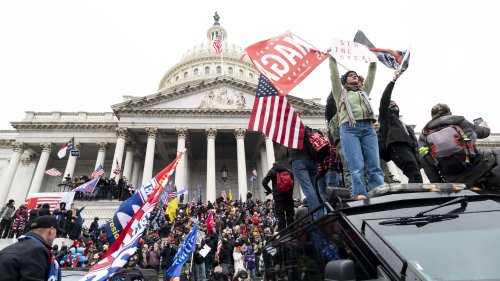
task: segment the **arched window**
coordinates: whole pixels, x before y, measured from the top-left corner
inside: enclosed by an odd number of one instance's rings
[[[216,71],[217,74],[221,74],[221,66],[217,66]]]
[[[205,67],[205,74],[210,74],[210,67],[206,66],[208,67]]]
[[[179,80],[179,76],[176,76],[175,81],[178,81]]]
[[[198,74],[198,69],[196,69],[198,68],[194,69],[194,75],[197,76]]]
[[[242,76],[244,76],[244,71],[240,69],[239,71],[239,75]]]
[[[188,71],[184,72],[184,77],[185,79],[188,78],[188,72],[186,72]]]
[[[229,74],[233,74],[233,69],[234,68],[230,67],[229,66],[228,71]]]
[[[253,73],[249,73],[249,77],[252,79],[254,79],[254,77]]]

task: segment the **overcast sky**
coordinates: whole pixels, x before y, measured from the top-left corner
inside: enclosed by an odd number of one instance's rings
[[[405,122],[421,128],[430,118],[430,108],[437,103],[447,103],[455,114],[463,115],[471,121],[481,116],[495,132],[500,133],[498,86],[500,59],[499,53],[500,1],[302,1],[164,1],[88,0],[84,1],[50,0],[16,1],[0,0],[0,94],[1,98],[0,129],[12,129],[9,121],[22,121],[26,111],[48,112],[53,111],[74,112],[78,111],[109,112],[111,105],[121,102],[123,95],[143,96],[156,93],[161,78],[181,57],[191,47],[206,40],[206,32],[213,23],[214,12],[218,11],[221,25],[228,31],[228,40],[244,48],[256,42],[276,36],[289,30],[323,51],[327,50],[332,39],[352,40],[357,30],[362,30],[376,47],[405,50],[410,45],[412,52],[410,66],[398,82],[393,93],[393,99],[397,101]],[[289,94],[304,98],[321,97],[323,104],[330,89],[328,62],[327,60]],[[377,110],[380,96],[394,73],[379,63],[375,86],[371,96],[373,105]],[[349,67],[366,74],[367,65],[339,61]]]

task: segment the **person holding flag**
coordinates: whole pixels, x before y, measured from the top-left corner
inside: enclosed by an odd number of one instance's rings
[[[378,120],[380,125],[379,134],[379,142],[380,156],[386,161],[393,161],[400,170],[401,168],[409,183],[422,183],[423,181],[420,171],[420,166],[418,158],[418,144],[413,129],[402,122],[399,117],[399,106],[391,98],[395,84],[401,74],[401,70],[396,70],[394,77],[389,83],[383,93],[380,103]]]
[[[190,257],[196,250],[196,244],[198,229],[199,222],[197,219],[194,226],[191,230],[186,237],[186,238],[180,247],[174,258],[172,265],[165,273],[170,277],[180,277],[181,269],[183,265]]]
[[[357,200],[361,200],[365,199],[369,196],[365,186],[364,171],[366,169],[369,181],[368,188],[368,192],[381,187],[384,183],[384,175],[380,165],[380,159],[378,151],[378,144],[377,135],[373,125],[376,121],[373,109],[368,98],[374,83],[377,64],[374,61],[369,64],[368,74],[363,83],[360,83],[360,77],[356,71],[349,70],[340,77],[336,59],[330,55],[330,76],[333,95],[339,116],[340,132],[340,139],[345,155],[345,159],[352,178],[352,184],[351,197]]]

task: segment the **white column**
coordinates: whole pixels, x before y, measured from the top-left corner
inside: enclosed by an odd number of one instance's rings
[[[206,200],[208,201],[215,202],[216,198],[216,172],[215,165],[216,167],[215,158],[215,138],[217,133],[217,129],[213,128],[206,128],[207,142],[207,185],[206,190],[207,188]]]
[[[133,155],[135,147],[135,143],[129,141],[125,143],[125,148],[126,152],[124,169],[123,172],[123,177],[129,182],[127,183],[131,183],[132,177]]]
[[[238,191],[241,196],[243,203],[247,198],[247,175],[246,168],[245,147],[244,143],[245,133],[245,129],[237,128],[234,133],[236,138],[237,148],[237,155],[238,177]]]
[[[42,150],[34,175],[29,191],[31,193],[35,193],[40,191],[40,189],[43,179],[49,158],[52,146],[51,143],[46,142],[40,144],[42,149]]]
[[[134,159],[134,163],[132,175],[132,180],[131,182],[134,188],[137,189],[141,186],[138,185],[140,184],[139,180],[140,174],[140,169],[141,163],[139,157],[136,156]]]
[[[188,156],[184,155],[179,162],[175,172],[175,185],[177,188],[177,190],[183,189],[186,184],[185,163],[186,163],[185,158]],[[182,151],[184,151],[186,146],[186,142],[187,134],[188,133],[187,128],[176,128],[177,140],[177,155]]]
[[[154,160],[155,144],[156,138],[158,134],[158,129],[149,127],[150,128],[146,128],[147,135],[148,135],[146,152],[143,171],[142,184],[147,183],[152,177]]]
[[[20,159],[21,164],[16,171],[16,174],[13,181],[13,185],[10,189],[7,199],[11,199],[15,200],[17,206],[24,202],[28,193],[31,181],[32,181],[37,164],[38,156],[35,154],[31,154],[27,155],[23,154]]]
[[[260,197],[262,199],[272,199],[272,195],[265,196],[265,189],[263,188],[261,183],[263,178],[266,176],[270,168],[268,166],[267,155],[266,150],[264,146],[261,146],[260,149],[261,172],[262,177],[261,175],[260,181],[258,181],[258,185]],[[271,185],[270,188],[272,188]]]
[[[116,178],[117,182],[121,177],[122,172],[117,178],[116,177],[116,176],[113,172],[117,166],[118,165],[123,169],[122,161],[123,159],[123,154],[125,146],[125,142],[128,135],[128,133],[127,128],[119,127],[120,128],[116,128],[116,132],[117,140],[114,154],[112,162],[112,167],[109,174],[110,174],[110,179],[111,179]]]
[[[266,151],[267,155],[267,159],[268,167],[272,167],[275,160],[274,147],[273,142],[270,138],[266,137],[265,136]]]
[[[12,145],[13,149],[13,153],[10,159],[9,164],[6,171],[2,182],[0,186],[0,205],[3,206],[6,200],[7,195],[8,195],[19,163],[21,156],[24,151],[25,147],[22,142],[14,142]]]
[[[62,178],[62,182],[64,181],[64,177],[66,177],[69,175],[70,179],[74,177],[74,172],[76,164],[77,158],[76,156],[72,156],[70,152],[67,162],[66,166],[65,171]],[[81,144],[77,143],[76,142],[75,147],[78,151],[79,150],[81,146],[79,145]]]
[[[100,164],[104,169],[104,167],[105,156],[107,148],[109,148],[109,144],[106,142],[99,142],[97,143],[98,151],[96,162],[94,169],[95,170]]]

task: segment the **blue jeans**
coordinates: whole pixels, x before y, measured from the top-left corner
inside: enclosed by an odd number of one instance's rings
[[[309,210],[313,210],[320,205],[320,203],[316,194],[315,184],[316,180],[316,174],[317,168],[315,160],[308,160],[298,159],[292,161],[292,167],[294,175],[295,180],[298,181],[302,191],[306,197],[307,203]],[[313,214],[313,218],[317,219],[322,216],[322,211],[320,210]]]
[[[340,172],[332,170],[327,170],[324,174],[317,178],[317,184],[319,193],[323,201],[328,201],[327,199],[326,188],[329,187],[342,187],[342,175]]]
[[[368,190],[379,186],[384,183],[384,176],[380,164],[378,141],[376,133],[372,126],[371,121],[367,120],[356,121],[356,127],[350,127],[348,123],[342,124],[340,128],[340,139],[343,147],[345,159],[352,178],[352,197],[354,198],[359,195],[369,196],[365,187],[364,176],[364,169],[366,168],[369,182],[368,186]]]
[[[197,264],[195,262],[194,266],[196,278],[197,281],[206,281],[205,263]]]

